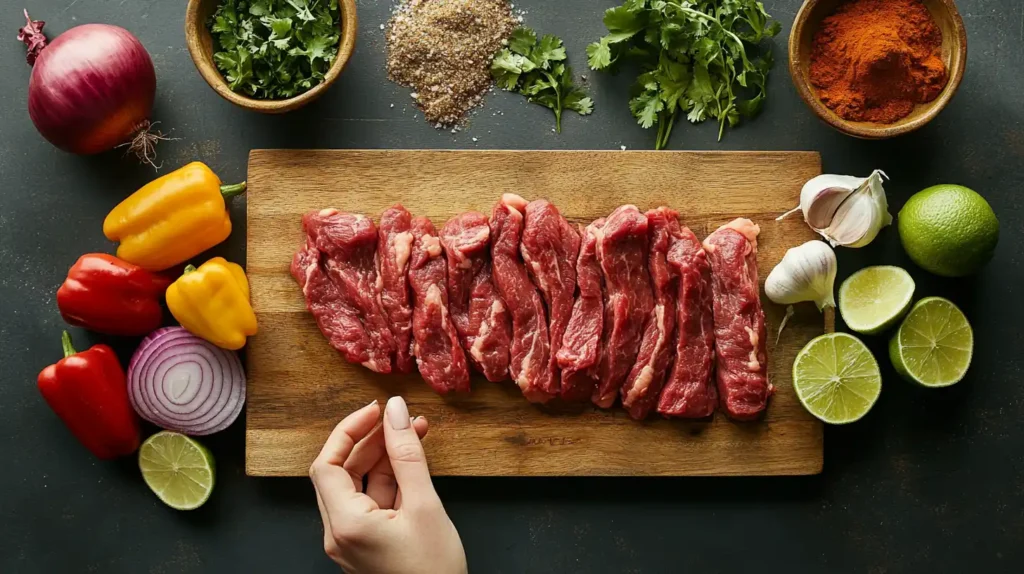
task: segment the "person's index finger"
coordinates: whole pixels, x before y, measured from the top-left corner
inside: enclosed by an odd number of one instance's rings
[[[330,499],[341,493],[351,494],[360,490],[354,484],[349,474],[343,467],[356,444],[375,427],[380,410],[376,400],[370,404],[349,415],[336,426],[326,441],[320,453],[310,467],[310,477],[329,510],[332,505]]]
[[[387,453],[404,506],[414,506],[420,504],[428,505],[436,501],[437,495],[434,490],[422,445],[413,424],[410,420],[407,406],[403,398],[395,396],[389,399],[384,418],[385,440]]]
[[[374,428],[370,434],[356,445],[343,465],[345,469],[349,471],[355,481],[357,476],[360,479],[371,471],[382,459],[386,460],[387,456],[385,444],[383,424]],[[421,416],[410,421],[418,436],[421,440],[426,434],[428,429],[427,420]]]

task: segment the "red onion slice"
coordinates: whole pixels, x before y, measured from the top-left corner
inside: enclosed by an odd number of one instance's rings
[[[128,370],[129,396],[133,407],[142,418],[162,428],[196,436],[208,435],[225,429],[237,419],[244,405],[246,378],[240,360],[236,353],[222,349],[178,327],[168,327],[154,331],[144,339],[131,359]]]

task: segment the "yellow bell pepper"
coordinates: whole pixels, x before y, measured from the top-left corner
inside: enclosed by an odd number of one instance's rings
[[[104,235],[112,241],[121,241],[116,253],[119,258],[151,271],[161,271],[181,263],[224,241],[230,235],[232,226],[224,200],[245,191],[245,182],[236,185],[222,186],[219,178],[203,163],[193,162],[146,185],[124,200],[109,213],[103,224]]]
[[[237,350],[245,345],[247,337],[257,334],[257,321],[250,303],[249,285],[244,270],[237,264],[231,263],[220,257],[214,257],[198,268],[187,266],[183,275],[167,288],[166,295],[167,306],[177,321],[188,331],[224,349]]]

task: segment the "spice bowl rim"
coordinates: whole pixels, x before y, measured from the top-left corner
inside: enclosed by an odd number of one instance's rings
[[[292,98],[275,100],[250,98],[231,89],[213,61],[212,37],[206,26],[206,19],[220,0],[188,0],[185,19],[185,32],[187,46],[194,65],[208,85],[224,99],[242,108],[262,113],[279,114],[297,109],[320,97],[338,78],[350,59],[355,49],[358,25],[355,0],[339,0],[339,25],[341,30],[336,57],[321,83]]]
[[[810,22],[820,22],[821,18],[812,18],[817,10],[822,10],[827,0],[805,0],[795,17],[788,43],[790,76],[801,98],[818,118],[842,133],[863,139],[886,139],[910,133],[922,127],[939,115],[955,95],[962,81],[967,61],[967,44],[966,31],[962,17],[953,0],[924,0],[926,4],[938,5],[946,14],[952,26],[951,34],[943,30],[943,42],[950,41],[951,54],[948,66],[948,82],[938,97],[930,102],[919,105],[923,112],[900,120],[892,124],[848,121],[827,107],[820,99],[809,78],[809,65],[810,55],[802,47],[806,36],[817,32]]]

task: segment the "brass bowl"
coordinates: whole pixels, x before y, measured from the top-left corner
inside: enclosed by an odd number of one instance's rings
[[[800,96],[818,117],[840,132],[863,139],[886,139],[909,133],[922,127],[936,117],[946,106],[953,97],[961,83],[966,65],[967,41],[963,20],[952,0],[922,0],[931,13],[942,33],[942,59],[947,68],[948,83],[938,97],[931,102],[917,105],[910,115],[892,124],[847,121],[838,115],[822,103],[810,81],[809,70],[814,36],[824,19],[833,13],[844,0],[806,0],[796,16],[789,41],[789,68],[791,77]]]
[[[297,109],[314,100],[330,87],[340,74],[354,51],[357,31],[357,21],[355,0],[340,0],[340,36],[337,55],[323,81],[309,90],[292,98],[280,100],[265,100],[251,98],[231,90],[213,61],[213,39],[206,25],[208,19],[220,4],[220,0],[189,0],[186,11],[185,26],[186,42],[194,64],[204,79],[220,96],[234,104],[246,109],[264,113],[274,114],[283,113]]]

